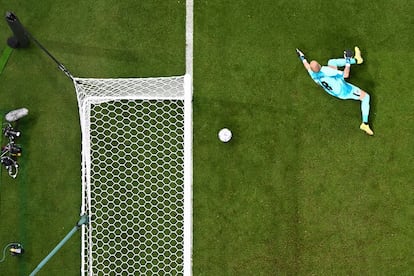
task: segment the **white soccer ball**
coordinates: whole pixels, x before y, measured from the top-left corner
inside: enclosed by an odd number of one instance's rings
[[[219,131],[218,136],[219,140],[225,143],[230,141],[232,137],[232,133],[228,128],[224,128]]]

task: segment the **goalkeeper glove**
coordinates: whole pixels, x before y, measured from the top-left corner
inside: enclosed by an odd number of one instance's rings
[[[296,52],[299,58],[302,62],[305,60],[306,60],[306,58],[303,52],[302,52],[298,49],[296,49]]]
[[[350,61],[353,55],[352,51],[350,50],[345,50],[344,53],[344,57],[346,61],[347,64],[350,64]]]

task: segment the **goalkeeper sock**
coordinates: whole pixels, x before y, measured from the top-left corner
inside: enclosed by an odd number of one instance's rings
[[[331,59],[328,61],[328,65],[331,66],[340,67],[344,67],[346,63],[346,59],[344,58],[340,58],[336,59]],[[349,64],[356,64],[356,60],[354,58],[350,58],[349,60]]]
[[[361,102],[362,120],[365,124],[368,124],[368,119],[370,108],[370,96],[367,92]]]

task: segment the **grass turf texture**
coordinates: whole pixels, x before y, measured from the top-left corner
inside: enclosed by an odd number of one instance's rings
[[[21,258],[8,257],[0,266],[0,275],[28,275],[37,265],[73,227],[79,218],[81,200],[80,157],[80,132],[77,103],[73,85],[70,81],[41,50],[32,44],[30,48],[14,50],[0,79],[1,87],[1,109],[5,111],[24,106],[29,109],[29,116],[20,121],[19,128],[23,134],[19,141],[24,148],[20,174],[16,180],[11,180],[3,170],[2,174],[0,215],[3,225],[0,231],[0,247],[12,241],[20,241],[27,250]],[[0,0],[0,6],[7,10],[13,10],[30,32],[77,77],[121,77],[179,75],[184,73],[185,40],[184,30],[185,10],[183,2],[152,1],[144,3],[129,1],[118,3],[108,1],[80,3],[68,1],[28,1],[18,4],[13,1]],[[80,234],[76,234],[37,275],[80,275]],[[5,43],[10,31],[5,21],[0,21],[0,39]]]
[[[215,0],[196,2],[195,20],[194,177],[194,275],[387,275],[414,274],[412,253],[414,231],[413,150],[413,85],[411,64],[414,60],[412,31],[414,4],[407,1],[242,1],[226,4]],[[337,100],[315,86],[295,54],[296,46],[304,51],[309,60],[316,59],[323,63],[333,57],[339,57],[344,49],[357,45],[362,49],[366,64],[352,67],[350,81],[369,92],[373,98],[371,116],[375,137],[369,137],[358,129],[360,122],[360,106],[359,102]],[[234,140],[227,145],[215,139],[217,131],[224,126],[233,130]]]
[[[247,1],[227,3],[214,0],[195,2],[194,121],[194,275],[355,274],[412,274],[414,265],[412,254],[414,230],[414,193],[410,182],[413,177],[412,114],[413,99],[410,89],[413,85],[410,65],[414,60],[412,37],[414,4],[408,1],[343,1],[339,3],[323,1]],[[17,180],[10,180],[3,170],[0,189],[0,216],[3,222],[0,232],[0,240],[4,245],[11,241],[21,241],[28,252],[21,258],[8,258],[0,267],[3,275],[27,275],[77,222],[80,203],[80,133],[74,89],[70,82],[39,49],[32,45],[29,49],[14,51],[0,79],[2,96],[0,108],[5,111],[23,106],[29,107],[30,115],[18,124],[24,135],[20,141],[24,148],[21,173]],[[122,3],[105,1],[83,3],[63,1],[28,1],[24,5],[4,0],[0,0],[1,6],[14,11],[33,34],[78,77],[115,77],[175,75],[184,73],[184,7],[182,1],[127,1]],[[297,46],[311,58],[325,62],[328,58],[339,56],[342,50],[357,44],[362,48],[366,63],[351,69],[351,82],[368,91],[373,99],[371,116],[375,137],[368,137],[359,130],[360,112],[358,102],[336,100],[314,85],[296,57],[294,50]],[[80,257],[79,233],[37,275],[79,275]],[[231,128],[235,137],[228,145],[217,141],[217,131],[224,126]],[[4,41],[10,34],[5,21],[0,26],[0,38]]]

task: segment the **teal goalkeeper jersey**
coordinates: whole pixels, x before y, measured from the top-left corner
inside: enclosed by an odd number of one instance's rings
[[[333,96],[340,98],[343,98],[351,92],[352,86],[345,81],[343,76],[343,72],[332,68],[327,66],[322,66],[320,72],[316,73],[309,69],[308,71],[313,80],[322,87],[325,91]]]

